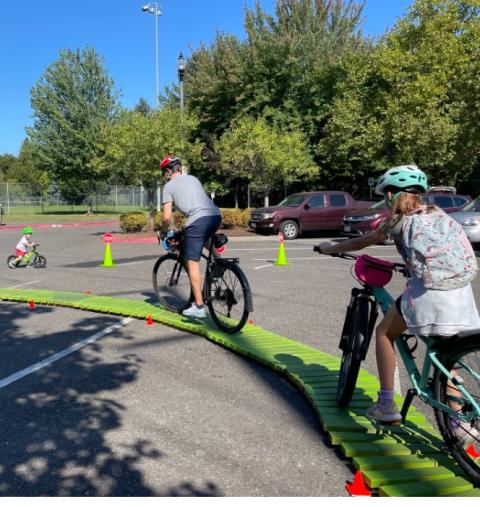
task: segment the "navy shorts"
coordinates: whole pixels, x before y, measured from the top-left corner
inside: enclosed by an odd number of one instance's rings
[[[214,234],[219,228],[221,221],[221,215],[214,215],[212,216],[206,216],[198,219],[184,229],[183,252],[183,256],[186,261],[190,260],[199,261],[201,257],[202,250],[205,244],[212,234]]]

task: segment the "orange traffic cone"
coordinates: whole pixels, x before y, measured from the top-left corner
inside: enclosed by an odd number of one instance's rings
[[[353,482],[347,481],[345,486],[348,492],[352,496],[365,496],[372,497],[372,491],[365,484],[362,473],[358,469],[355,474]]]
[[[153,326],[154,324],[154,322],[152,316],[148,315],[150,316],[147,316],[146,323],[147,326]]]
[[[33,299],[28,302],[28,306],[30,310],[34,310],[36,307],[34,300]]]

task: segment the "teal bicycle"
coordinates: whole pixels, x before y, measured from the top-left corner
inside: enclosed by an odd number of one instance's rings
[[[404,423],[413,398],[417,396],[434,410],[437,423],[447,448],[460,466],[476,486],[480,484],[480,329],[470,329],[445,339],[433,336],[415,336],[403,334],[394,341],[400,357],[403,362],[412,386],[408,391],[401,410],[402,419]],[[406,265],[399,263],[392,263],[366,255],[334,254],[334,256],[355,261],[352,272],[363,287],[352,289],[339,345],[342,355],[337,388],[337,405],[347,407],[352,398],[359,373],[361,363],[366,357],[378,314],[378,306],[384,315],[395,301],[384,287],[390,280],[395,271],[407,276]],[[425,352],[422,367],[417,366],[414,355],[419,340],[425,344]],[[460,423],[463,432],[457,432]],[[318,246],[313,249],[319,253]]]

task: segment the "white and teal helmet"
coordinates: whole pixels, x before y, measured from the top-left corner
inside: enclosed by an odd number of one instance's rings
[[[392,168],[386,171],[379,179],[374,192],[379,195],[383,195],[388,191],[397,192],[422,193],[426,192],[428,187],[427,178],[424,172],[415,165],[405,165]]]

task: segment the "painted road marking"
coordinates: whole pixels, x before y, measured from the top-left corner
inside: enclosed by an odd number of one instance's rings
[[[37,283],[38,283],[42,280],[33,280],[35,281],[31,281],[15,285],[8,287],[9,288],[18,288]]]
[[[112,325],[77,343],[43,360],[0,380],[0,389],[5,387],[63,358],[98,340],[104,336],[113,332],[131,322],[134,318],[128,317],[117,323]]]

